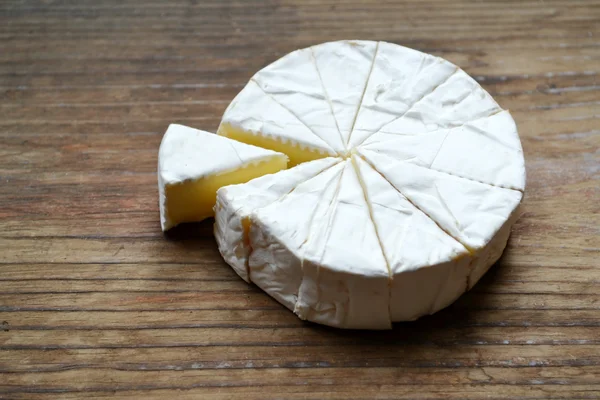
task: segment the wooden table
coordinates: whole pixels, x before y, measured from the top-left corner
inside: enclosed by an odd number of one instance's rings
[[[0,2],[0,399],[142,398],[146,399],[381,398],[600,398],[600,1],[566,0],[524,1],[354,1],[304,0],[190,1],[52,0]],[[155,171],[158,144],[169,122],[215,131],[224,108],[254,72],[293,49],[341,38],[365,38],[392,41],[448,58],[476,77],[517,120],[527,160],[528,186],[523,210],[504,257],[476,287],[448,309],[414,323],[397,324],[390,332],[356,332],[336,330],[304,323],[255,287],[246,284],[220,259],[211,233],[212,221],[178,230],[167,238],[160,232]]]

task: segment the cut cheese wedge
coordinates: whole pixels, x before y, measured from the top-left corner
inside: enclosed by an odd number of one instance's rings
[[[391,287],[390,314],[393,321],[414,320],[420,316],[433,313],[448,305],[467,289],[466,284],[470,271],[469,267],[471,259],[467,249],[444,231],[430,218],[416,207],[365,161],[354,155],[354,162],[359,172],[369,204],[373,221],[390,269]]]
[[[256,73],[224,113],[219,134],[287,154],[296,167],[218,190],[215,232],[221,255],[245,281],[252,282],[304,320],[341,328],[389,329],[393,322],[412,320],[441,310],[471,288],[503,253],[525,189],[525,169],[523,153],[514,121],[477,82],[456,66],[440,58],[385,42],[344,41],[327,43],[293,52]]]
[[[369,208],[356,171],[351,161],[347,160],[334,198],[322,201],[319,208],[320,213],[314,222],[312,231],[305,245],[303,268],[303,278],[295,311],[300,318],[320,323],[339,327],[357,329],[385,329],[391,327],[391,319],[388,312],[390,303],[389,270],[372,221],[369,214]],[[372,312],[379,309],[383,312]]]
[[[254,75],[252,81],[256,82],[261,89],[274,100],[288,110],[303,124],[324,141],[339,155],[345,154],[345,144],[336,122],[332,106],[324,89],[322,79],[316,66],[312,49],[308,48],[293,52],[283,58],[276,61]],[[227,121],[227,112],[223,119]]]
[[[158,159],[158,180],[161,227],[165,231],[181,223],[200,221],[213,215],[213,209],[216,199],[216,192],[220,187],[232,184],[246,182],[257,177],[284,169],[287,165],[287,157],[283,154],[253,146],[207,132],[179,125],[170,125],[161,142]]]
[[[277,151],[287,154],[290,160],[290,166],[294,166],[300,163],[337,154],[329,144],[312,131],[308,127],[286,108],[276,101],[273,96],[262,90],[254,80],[249,82],[236,98],[232,102],[227,109],[217,132],[220,135],[250,144]]]
[[[507,110],[492,115],[477,119],[455,128],[436,130],[425,134],[405,135],[392,135],[389,139],[371,140],[361,148],[389,156],[397,160],[410,162],[431,169],[493,185],[522,191],[525,187],[525,168],[522,148],[514,121]]]
[[[322,44],[311,48],[316,66],[323,85],[323,90],[326,97],[330,102],[334,117],[344,144],[347,144],[354,126],[357,113],[361,104],[371,70],[373,66],[379,43],[370,41],[340,41]]]
[[[432,91],[421,98],[406,110],[398,115],[382,127],[372,131],[361,143],[371,143],[384,140],[398,135],[411,135],[420,134],[446,128],[453,128],[498,113],[502,110],[489,94],[472,78],[462,70],[457,70]]]
[[[456,66],[443,59],[401,46],[384,42],[379,42],[378,50],[365,92],[349,142],[349,147],[356,147],[381,128],[402,116],[425,97],[435,91],[441,84],[445,82],[458,70]]]
[[[304,278],[304,263],[307,243],[314,227],[324,215],[323,206],[333,201],[337,193],[345,163],[339,163],[311,179],[300,184],[287,195],[269,205],[254,211],[250,218],[250,245],[252,249],[248,263],[250,280],[292,311],[296,309],[300,287]]]
[[[303,164],[276,174],[269,174],[253,180],[246,184],[232,185],[223,187],[217,191],[215,230],[215,237],[221,254],[228,264],[230,264],[242,279],[249,281],[248,258],[251,251],[249,244],[248,231],[250,224],[249,217],[253,211],[268,205],[287,195],[299,185],[312,178],[342,161],[340,158],[326,158]]]
[[[398,161],[386,156],[363,149],[358,152],[404,196],[433,220],[443,229],[466,246],[474,251],[485,246],[502,227],[507,218],[520,203],[523,194],[519,191],[507,189],[478,182],[422,167],[402,161]]]

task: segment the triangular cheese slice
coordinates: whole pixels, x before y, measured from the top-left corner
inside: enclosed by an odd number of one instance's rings
[[[339,158],[326,158],[318,160],[307,162],[290,169],[267,175],[254,179],[247,183],[223,187],[217,191],[217,202],[215,208],[215,237],[221,254],[225,260],[244,280],[249,281],[247,267],[248,259],[251,249],[248,236],[249,223],[248,218],[251,213],[276,201],[289,193],[299,185],[313,178],[318,174],[343,160]]]
[[[472,250],[481,248],[488,243],[520,203],[523,194],[519,191],[497,187],[443,173],[402,161],[398,161],[386,156],[362,148],[359,153],[401,193],[412,203],[436,222],[439,226],[464,245]]]
[[[392,320],[413,320],[423,315],[430,314],[446,306],[466,289],[466,279],[469,273],[469,254],[466,248],[438,227],[436,223],[413,205],[386,180],[360,157],[354,156],[353,160],[359,172],[374,223],[392,275],[390,308]]]
[[[370,142],[362,145],[361,149],[369,150],[381,154],[388,156],[396,160],[410,162],[419,165],[429,167],[432,161],[446,139],[450,130],[438,130],[427,134],[405,135],[395,135],[386,140]]]
[[[380,41],[378,48],[377,55],[356,120],[349,142],[349,148],[356,147],[371,135],[410,109],[412,105],[418,102],[450,77],[457,70],[456,66],[442,59],[408,48]]]
[[[295,51],[269,65],[260,71],[252,78],[260,87],[265,92],[271,96],[277,102],[294,114],[299,120],[324,141],[336,152],[341,155],[345,154],[345,146],[335,120],[331,106],[324,91],[311,49],[307,48]]]
[[[158,159],[158,174],[159,202],[162,228],[164,232],[179,223],[200,221],[215,214],[213,210],[216,199],[216,193],[219,188],[230,184],[247,182],[253,178],[285,169],[287,165],[287,157],[283,154],[239,142],[207,132],[179,125],[170,125],[161,142]]]
[[[290,165],[294,166],[300,163],[337,154],[332,148],[294,115],[261,89],[255,81],[250,81],[231,103],[225,112],[217,133],[230,138],[254,145],[284,153],[290,158]]]
[[[378,42],[368,41],[341,41],[325,43],[311,48],[327,97],[331,104],[338,127],[345,143],[347,143],[359,109],[373,65]]]
[[[457,128],[452,129],[430,162],[430,168],[497,186],[524,191],[526,178],[523,152],[515,123],[508,111],[502,111],[491,116],[475,120]]]
[[[328,325],[357,329],[368,327],[372,329],[388,329],[391,325],[389,311],[389,272],[368,208],[360,182],[351,161],[347,160],[338,193],[332,203],[321,203],[327,206],[327,212],[320,218],[311,233],[304,255],[304,275],[295,312],[302,318]]]
[[[250,280],[281,303],[291,310],[295,309],[299,289],[303,276],[302,264],[304,248],[312,232],[314,223],[323,217],[319,214],[320,204],[329,204],[335,196],[345,163],[339,163],[317,175],[313,178],[300,184],[288,194],[268,205],[253,212],[250,217],[249,244],[253,250],[249,259],[249,276]]]
[[[502,112],[470,122],[453,129],[444,129],[416,135],[394,135],[392,139],[364,144],[363,148],[387,155],[395,159],[409,162],[454,175],[501,187],[523,191],[525,187],[525,170],[523,153],[514,121],[507,110]]]
[[[498,113],[502,110],[489,94],[472,78],[462,70],[458,70],[429,94],[414,104],[405,112],[385,125],[376,133],[368,138],[364,144],[384,140],[395,135],[416,134],[457,127],[469,122]]]

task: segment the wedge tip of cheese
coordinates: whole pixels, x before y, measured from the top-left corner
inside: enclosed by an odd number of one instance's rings
[[[207,132],[172,123],[165,134],[160,145],[158,160],[158,174],[159,204],[162,230],[165,231],[181,223],[188,222],[198,222],[213,216],[217,190],[223,186],[246,182],[254,178],[279,171],[286,168],[288,159],[284,154],[253,146]]]

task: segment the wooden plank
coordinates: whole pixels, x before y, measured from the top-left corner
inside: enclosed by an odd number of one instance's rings
[[[70,393],[58,392],[65,399],[82,399],[131,398],[132,396],[147,399],[163,399],[176,393],[178,398],[185,399],[207,398],[216,399],[244,399],[261,400],[265,398],[265,391],[268,391],[270,397],[292,399],[344,399],[360,400],[381,399],[515,399],[541,400],[570,398],[583,399],[595,399],[600,386],[594,385],[554,385],[550,384],[512,385],[455,384],[449,385],[346,385],[342,387],[329,385],[308,384],[301,386],[248,387],[221,387],[217,388],[195,387],[183,390],[167,389],[150,390],[146,389],[120,391],[116,390],[95,392],[89,391],[79,391]],[[28,400],[33,399],[46,398],[57,392],[40,390],[40,394],[31,390],[25,393],[11,393],[11,398]]]
[[[110,329],[133,330],[160,329],[178,329],[224,327],[234,328],[239,327],[253,328],[292,327],[300,327],[304,324],[283,306],[256,310],[216,309],[172,310],[168,312],[146,310],[142,311],[128,310],[82,311],[31,310],[27,311],[0,311],[0,318],[4,323],[3,330],[103,330]],[[466,313],[464,308],[452,306],[437,317],[429,317],[418,323],[430,326],[451,326],[455,327],[476,326],[501,327],[550,327],[555,326],[572,327],[581,326],[594,327],[600,325],[600,317],[595,309],[566,310],[546,309],[499,309],[492,312],[488,309],[470,309]]]
[[[0,340],[0,347],[6,350],[51,349],[122,348],[218,347],[226,348],[233,345],[246,346],[330,346],[334,344],[351,346],[384,343],[388,346],[421,343],[431,343],[441,346],[474,345],[600,345],[600,326],[533,327],[464,326],[431,329],[426,324],[397,329],[391,332],[375,333],[336,332],[307,323],[305,327],[290,326],[266,328],[238,327],[227,328],[215,327],[205,327],[182,329],[155,329],[133,330],[114,329],[94,330],[80,330],[76,332],[61,330],[27,330],[5,331]],[[245,298],[240,295],[237,300],[234,296],[229,296],[229,308],[272,309],[279,306],[269,299],[259,299],[255,296]],[[196,300],[206,300],[205,308],[219,307],[218,300],[223,301],[224,296],[195,296]],[[139,296],[135,299],[125,299],[130,304],[138,304],[142,301],[165,301],[166,295],[161,298],[146,296]],[[170,311],[171,307],[155,307],[154,310]],[[175,303],[173,309],[186,309]]]
[[[57,372],[31,373],[24,374],[16,373],[6,375],[6,379],[0,387],[16,391],[27,391],[28,384],[40,389],[60,391],[65,389],[63,382],[72,382],[73,389],[82,389],[87,382],[95,382],[87,390],[107,390],[112,387],[119,391],[138,388],[174,388],[173,382],[177,380],[177,386],[182,388],[232,386],[240,387],[251,386],[282,386],[280,382],[285,382],[285,386],[306,385],[309,381],[311,385],[330,385],[332,380],[339,381],[338,385],[370,385],[375,378],[382,385],[412,385],[416,384],[431,385],[502,384],[525,385],[539,384],[572,385],[596,385],[600,366],[577,366],[548,368],[535,367],[525,368],[498,368],[494,367],[453,369],[449,368],[429,368],[426,375],[421,369],[408,367],[388,368],[327,368],[323,374],[324,368],[264,369],[225,369],[174,371],[121,371],[117,374],[105,369],[69,370]]]
[[[0,292],[7,294],[60,293],[120,292],[155,292],[176,293],[193,292],[209,290],[237,291],[246,290],[248,284],[241,280],[234,277],[225,281],[210,278],[207,282],[202,281],[178,280],[157,280],[148,281],[135,279],[107,281],[100,286],[98,281],[92,280],[66,280],[52,279],[51,281],[44,279],[16,280],[0,280]],[[494,279],[491,283],[479,285],[474,289],[476,293],[495,294],[514,294],[518,293],[531,294],[578,294],[595,295],[597,291],[597,286],[600,282],[600,269],[585,270],[585,282],[571,282],[569,272],[551,275],[544,280],[526,281],[517,276],[510,276],[511,280]],[[561,278],[565,280],[552,281]]]
[[[25,1],[0,3],[0,215],[0,399],[108,398],[321,399],[533,399],[598,398],[600,394],[600,262],[600,46],[597,39],[600,4],[599,0],[381,1],[285,0],[123,1]],[[528,184],[522,210],[503,257],[475,287],[447,309],[414,322],[396,324],[391,332],[342,331],[305,323],[254,286],[246,284],[221,260],[212,235],[212,221],[184,226],[164,236],[159,227],[156,181],[156,152],[165,127],[174,122],[214,131],[226,106],[256,70],[294,49],[348,37],[392,41],[452,60],[474,76],[517,121],[527,162]]]
[[[13,306],[1,307],[0,310],[14,310],[18,311],[29,310],[72,310],[76,311],[97,310],[141,310],[214,309],[228,309],[278,307],[277,303],[272,302],[268,296],[256,289],[235,285],[235,290],[221,292],[216,282],[209,286],[215,290],[174,292],[132,291],[123,292],[89,291],[68,293],[54,292],[15,294],[0,294],[0,304],[13,304]],[[565,294],[512,293],[489,293],[474,292],[462,297],[455,303],[455,307],[466,309],[483,309],[492,310],[515,309],[549,309],[600,310],[600,302],[595,294],[583,294],[573,293]]]
[[[256,346],[252,348],[252,358],[248,357],[248,346],[231,346],[226,353],[220,347],[193,347],[171,348],[167,353],[154,349],[66,349],[44,350],[0,350],[3,359],[21,357],[23,362],[13,366],[5,366],[2,372],[35,372],[39,373],[54,372],[70,369],[107,368],[115,370],[138,371],[175,371],[223,369],[278,368],[325,368],[349,366],[356,368],[379,368],[402,367],[433,368],[468,368],[501,367],[511,368],[538,367],[596,366],[600,363],[599,346],[583,345],[567,345],[559,347],[547,345],[525,345],[519,356],[507,354],[507,345],[466,345],[451,347],[442,347],[424,344],[410,347],[397,346],[392,349],[384,344],[357,346],[349,349],[344,345],[321,346],[283,347]]]
[[[74,263],[68,264],[54,263],[38,264],[24,263],[10,264],[3,264],[0,282],[9,281],[28,281],[40,279],[40,275],[46,275],[45,280],[50,284],[56,280],[89,281],[119,280],[132,281],[162,281],[166,282],[179,281],[239,280],[237,275],[220,261],[211,263],[204,261],[200,269],[197,262],[185,263],[160,263],[145,261],[143,269],[137,264],[119,263],[105,264],[86,263],[78,264]],[[572,267],[541,265],[531,267],[506,263],[503,258],[482,279],[481,284],[494,285],[498,282],[508,283],[512,282],[581,283],[588,283],[592,286],[598,278],[599,269],[593,266],[583,267]],[[52,275],[47,275],[50,270]]]
[[[151,54],[135,59],[78,59],[76,64],[72,59],[44,60],[44,64],[32,63],[28,59],[19,62],[5,61],[0,66],[0,76],[14,74],[17,66],[19,75],[43,74],[48,75],[92,74],[100,72],[108,74],[135,71],[141,73],[156,71],[164,71],[168,73],[209,70],[221,68],[241,69],[246,68],[255,70],[284,54],[257,52],[244,57],[201,57],[195,56],[152,59]],[[442,56],[462,67],[474,74],[486,73],[490,74],[522,74],[539,70],[539,66],[551,63],[553,72],[572,71],[575,66],[584,71],[598,71],[598,60],[600,60],[600,47],[585,47],[587,48],[564,49],[558,57],[555,49],[529,49],[530,57],[524,60],[516,55],[512,49],[488,51],[484,54],[476,54],[459,51],[430,52],[436,55]]]
[[[186,388],[185,390],[165,389],[114,390],[98,391],[55,392],[51,390],[40,390],[37,394],[34,389],[24,393],[10,392],[10,398],[27,400],[45,398],[59,393],[62,399],[87,399],[126,398],[136,397],[153,400],[163,399],[176,393],[177,398],[184,399],[210,398],[215,399],[244,399],[261,400],[265,398],[265,392],[268,391],[270,397],[292,399],[344,399],[360,400],[381,399],[516,399],[541,400],[570,398],[582,399],[595,399],[600,386],[596,385],[559,385],[548,384],[540,385],[538,380],[537,384],[527,385],[483,385],[481,383],[471,384],[431,385],[424,384],[408,385],[344,385],[344,386],[308,384],[301,386],[286,386],[282,385],[265,387],[234,387],[228,386],[215,388],[205,387]]]

